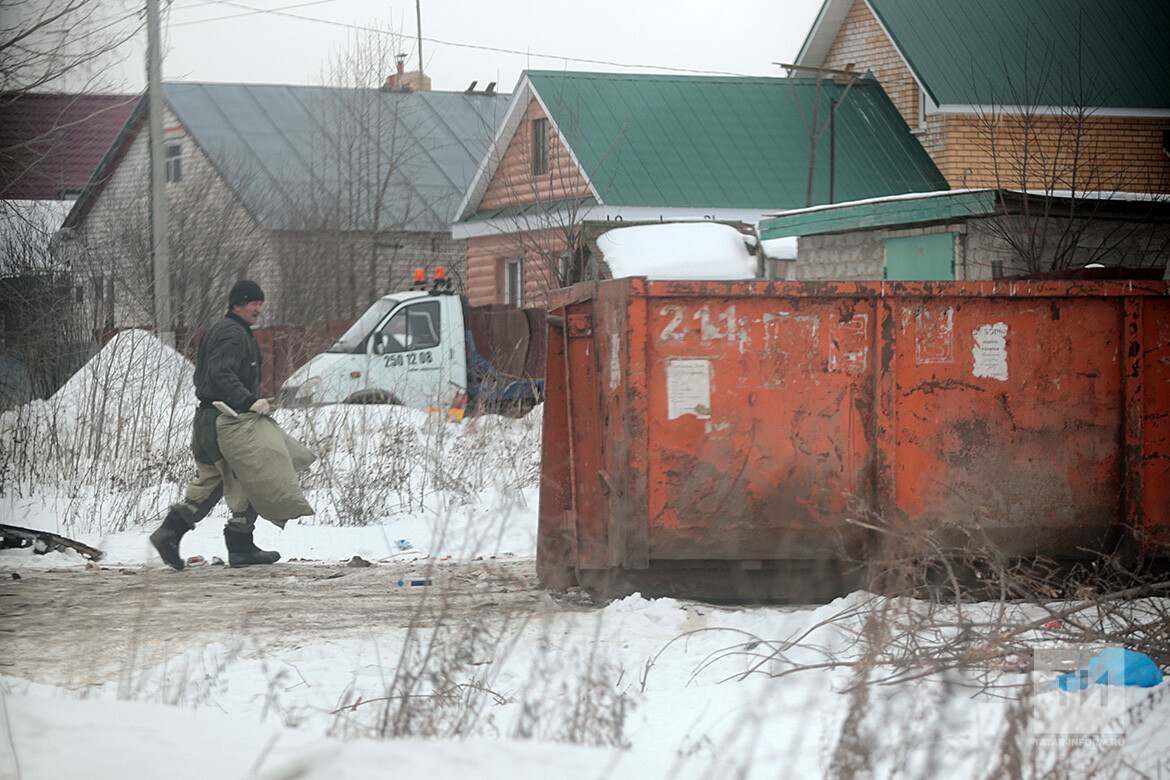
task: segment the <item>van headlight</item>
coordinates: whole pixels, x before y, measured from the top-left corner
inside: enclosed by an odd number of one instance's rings
[[[315,401],[315,397],[319,389],[321,381],[319,377],[312,377],[298,386],[283,386],[278,396],[279,405],[287,407],[301,407],[313,405]]]

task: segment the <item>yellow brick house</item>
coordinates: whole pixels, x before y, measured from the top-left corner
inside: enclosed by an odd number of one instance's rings
[[[1170,80],[1165,79],[1166,36],[1170,26],[1170,4],[1162,0],[1066,0],[1059,3],[1041,0],[826,0],[797,58],[795,65],[873,73],[953,188],[1006,188],[1053,193],[1114,192],[1170,194]]]

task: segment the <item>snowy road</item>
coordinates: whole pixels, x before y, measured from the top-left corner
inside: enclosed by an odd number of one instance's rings
[[[111,681],[136,669],[146,669],[193,648],[214,642],[239,643],[260,651],[286,649],[308,643],[355,636],[473,613],[478,615],[544,611],[572,607],[572,601],[557,601],[537,587],[533,559],[501,559],[454,563],[434,563],[424,560],[357,567],[335,562],[282,562],[273,566],[235,569],[217,565],[193,566],[182,572],[153,567],[0,572],[0,620],[5,648],[0,673],[46,683],[96,684]],[[409,576],[431,577],[431,586],[403,587],[396,583]]]

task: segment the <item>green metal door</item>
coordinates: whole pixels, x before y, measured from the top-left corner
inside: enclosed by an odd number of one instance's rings
[[[955,233],[950,233],[884,239],[886,248],[885,278],[889,280],[954,280],[954,261]]]

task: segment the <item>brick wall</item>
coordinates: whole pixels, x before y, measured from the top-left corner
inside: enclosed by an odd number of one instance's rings
[[[254,278],[267,293],[263,324],[269,325],[355,318],[380,296],[409,287],[414,267],[445,266],[457,284],[463,277],[463,246],[446,232],[410,233],[388,230],[376,236],[332,230],[270,231],[260,226],[173,115],[168,114],[166,142],[182,145],[182,181],[167,183],[172,284],[172,308],[177,326],[204,327],[220,317],[225,309],[228,290],[240,278]],[[73,247],[73,272],[84,292],[90,329],[142,327],[153,325],[148,212],[149,151],[146,131],[134,139],[79,229]]]
[[[806,236],[799,239],[797,258],[791,270],[791,279],[798,280],[870,281],[883,279],[884,267],[884,245],[877,231]]]
[[[1170,119],[1131,117],[1055,115],[1000,115],[996,116],[954,115],[932,119],[943,139],[931,156],[953,187],[1000,187],[1014,189],[1170,193],[1170,159],[1162,150],[1162,133],[1170,130]]]
[[[862,73],[870,71],[879,81],[912,130],[918,130],[919,88],[906,63],[891,42],[864,0],[855,0],[848,13],[837,36],[827,54],[823,67],[835,69],[852,69]]]
[[[415,268],[422,268],[431,279],[436,267],[442,265],[458,288],[464,284],[464,245],[447,234],[387,232],[374,237],[367,233],[331,231],[291,231],[273,234],[272,240],[280,260],[277,276],[280,294],[273,296],[272,322],[302,323],[338,318],[356,318],[381,296],[410,288]]]
[[[265,233],[169,111],[164,121],[166,145],[177,144],[181,147],[182,179],[166,184],[169,207],[169,241],[172,282],[172,310],[178,324],[203,325],[221,316],[228,290],[237,278],[252,277],[268,290],[275,282],[275,259]],[[84,303],[93,328],[150,326],[153,322],[151,254],[149,243],[149,141],[145,126],[133,141],[76,233],[72,270],[84,290]]]

